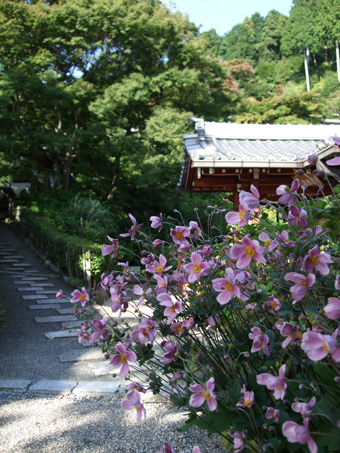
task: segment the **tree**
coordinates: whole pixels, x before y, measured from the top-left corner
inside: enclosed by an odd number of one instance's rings
[[[283,31],[281,46],[281,51],[283,55],[288,56],[302,51],[304,56],[307,91],[310,91],[310,86],[308,66],[310,51],[318,51],[320,47],[320,43],[317,37],[316,28],[316,23],[315,19],[316,15],[316,0],[295,0],[289,17]]]
[[[127,206],[146,201],[146,189],[157,191],[158,204],[164,205],[165,187],[171,185],[172,193],[179,174],[181,158],[181,135],[188,126],[189,113],[212,120],[226,119],[229,115],[229,94],[224,88],[225,70],[216,57],[207,55],[205,39],[199,35],[196,26],[179,13],[171,13],[159,0],[66,0],[62,2],[23,2],[19,0],[0,0],[0,131],[2,148],[0,158],[3,171],[12,163],[17,163],[16,173],[25,171],[27,175],[47,181],[53,178],[55,184],[62,184],[66,190],[71,183],[102,198],[106,197],[116,205]],[[168,140],[160,139],[162,128],[169,133]],[[156,177],[156,168],[162,169]]]
[[[261,40],[256,46],[259,55],[258,56],[259,60],[269,61],[269,62],[280,59],[280,40],[281,36],[280,31],[278,25],[279,16],[273,12],[269,12],[267,16],[261,33]],[[275,16],[277,16],[277,20],[275,20]]]
[[[324,45],[326,50],[331,42],[336,43],[336,54],[337,66],[338,80],[340,83],[340,60],[339,51],[340,29],[340,0],[319,0],[317,4],[317,11],[316,26],[318,34],[320,40]]]

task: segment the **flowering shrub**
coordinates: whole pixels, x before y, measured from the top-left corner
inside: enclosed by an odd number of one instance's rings
[[[207,235],[197,220],[185,225],[182,219],[178,223],[160,216],[151,217],[151,226],[159,231],[170,225],[169,242],[147,237],[133,216],[129,215],[133,225],[129,231],[120,235],[137,242],[140,249],[141,274],[132,273],[128,263],[117,263],[124,268],[102,276],[101,286],[110,294],[112,312],[121,314],[132,308],[138,322],[137,327],[121,323],[108,312],[103,321],[93,320],[92,329],[98,333],[89,335],[89,321],[84,322],[79,339],[90,338],[92,344],[100,343],[107,357],[120,375],[128,377],[132,369],[145,374],[145,382],[133,382],[121,408],[128,410],[135,409],[139,421],[148,413],[141,401],[141,394],[148,388],[155,394],[167,395],[176,406],[188,408],[188,417],[182,432],[195,425],[212,433],[220,433],[225,446],[235,452],[247,451],[306,452],[316,453],[340,451],[340,275],[339,238],[333,242],[330,232],[315,224],[315,205],[305,197],[297,178],[290,187],[280,186],[277,190],[278,204],[261,200],[256,187],[240,195],[240,211],[226,214],[227,235],[210,227],[215,236]],[[118,240],[109,238],[111,245],[103,245],[103,254],[117,254]],[[88,298],[85,291],[74,291],[72,300],[84,305]],[[282,218],[279,224],[268,220],[270,209]],[[339,206],[339,197],[335,194],[327,199],[331,206]],[[224,215],[222,209],[212,208],[211,217]],[[174,451],[169,444],[164,444],[166,453]],[[256,225],[248,225],[256,217]]]

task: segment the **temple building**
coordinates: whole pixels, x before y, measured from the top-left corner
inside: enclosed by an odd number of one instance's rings
[[[256,185],[262,197],[272,201],[277,200],[276,189],[279,185],[284,184],[290,186],[293,179],[299,178],[301,185],[307,186],[305,193],[309,196],[313,196],[320,192],[320,186],[324,186],[323,192],[328,195],[331,191],[325,179],[331,172],[340,175],[340,167],[332,167],[328,168],[325,162],[340,153],[338,146],[333,142],[332,137],[340,137],[340,124],[305,125],[249,124],[205,122],[203,119],[191,117],[190,121],[196,131],[192,134],[183,134],[184,149],[182,170],[177,188],[178,192],[224,192],[229,193],[228,198],[234,203],[234,210],[238,205],[238,195],[240,191],[245,190],[249,191],[251,184]],[[319,159],[316,165],[311,165],[306,158],[315,153]],[[313,173],[314,169],[323,170],[326,176],[320,178]],[[295,172],[299,169],[304,169],[304,174],[300,175]]]

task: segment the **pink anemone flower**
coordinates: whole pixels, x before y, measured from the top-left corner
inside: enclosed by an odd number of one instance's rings
[[[271,407],[267,407],[266,413],[265,414],[265,418],[270,419],[272,419],[273,418],[276,423],[279,421],[280,415],[280,411],[275,409]]]
[[[299,326],[296,324],[285,323],[281,325],[277,323],[275,325],[279,330],[281,335],[285,337],[288,337],[283,341],[282,346],[282,348],[284,348],[290,344],[292,341],[294,345],[296,340],[301,340],[302,336],[302,331],[298,330]]]
[[[321,253],[318,245],[309,250],[308,255],[304,258],[301,269],[307,272],[312,272],[314,268],[319,271],[321,275],[328,275],[330,271],[328,264],[333,262],[330,255],[327,253]]]
[[[231,300],[234,295],[237,297],[241,298],[241,291],[239,285],[235,281],[237,277],[234,270],[230,268],[226,269],[227,276],[224,278],[219,278],[212,280],[213,288],[216,292],[217,291],[221,293],[217,296],[217,300],[220,305],[225,305]]]
[[[293,204],[290,208],[290,212],[288,215],[288,219],[291,224],[297,225],[302,228],[303,228],[307,227],[308,223],[307,218],[307,213],[305,209],[303,208],[299,209],[294,205]]]
[[[205,272],[210,269],[210,264],[205,261],[203,261],[202,257],[199,253],[195,252],[191,254],[191,263],[187,264],[183,266],[186,272],[189,273],[188,281],[189,283],[193,283],[200,279],[200,278],[204,273]]]
[[[190,229],[186,227],[176,226],[176,228],[170,230],[170,233],[175,244],[180,245],[189,245],[186,239],[188,237],[190,237]]]
[[[246,407],[250,408],[253,405],[254,401],[254,393],[252,390],[251,392],[246,390],[245,384],[244,384],[241,390],[241,393],[243,393],[243,397],[242,395],[240,402],[237,403],[236,406],[241,407]]]
[[[266,249],[267,247],[269,251],[275,250],[280,245],[276,242],[272,241],[268,234],[264,232],[263,232],[259,234],[259,239],[264,242],[264,246]]]
[[[164,354],[163,361],[164,364],[167,364],[173,361],[177,361],[180,355],[180,349],[179,349],[177,341],[173,343],[169,340],[165,342],[164,346],[165,348],[168,352]]]
[[[310,331],[304,333],[302,338],[301,349],[305,351],[309,359],[316,361],[322,360],[324,358],[330,353],[335,361],[338,362],[340,361],[340,348],[338,347],[336,339],[329,335],[323,335],[320,333]]]
[[[240,269],[244,269],[250,264],[253,259],[264,264],[267,262],[263,254],[264,250],[264,247],[260,246],[258,240],[251,240],[247,234],[242,240],[244,246],[238,244],[234,244],[230,250],[230,255],[232,259],[237,259],[236,267]]]
[[[201,229],[199,227],[198,223],[195,221],[190,221],[189,226],[192,231],[193,229],[193,233],[191,234],[190,235],[191,238],[194,238],[201,234]]]
[[[64,291],[60,290],[56,293],[56,298],[58,299],[62,299],[63,297],[63,292]]]
[[[182,323],[178,322],[177,323],[173,323],[171,326],[171,330],[175,333],[179,335],[182,335],[184,332],[184,325]]]
[[[176,317],[178,313],[183,311],[183,306],[181,302],[177,301],[174,302],[171,298],[167,293],[162,293],[157,296],[157,300],[159,301],[161,306],[165,306],[164,315],[165,316],[169,317],[167,324],[171,324],[171,323]]]
[[[275,312],[273,311],[278,311],[281,309],[281,305],[278,299],[277,299],[273,296],[269,296],[269,299],[264,303],[262,308],[264,308],[268,306],[269,308],[268,312],[271,313]]]
[[[340,274],[338,274],[335,279],[335,289],[340,290]]]
[[[104,245],[101,250],[102,252],[103,257],[112,253],[112,257],[110,258],[115,258],[117,254],[118,248],[118,239],[114,239],[108,236],[107,237],[111,243],[111,245]]]
[[[316,398],[314,397],[308,402],[310,403],[305,403],[295,402],[292,404],[292,408],[294,412],[299,413],[301,414],[303,418],[306,418],[310,416],[312,412],[312,408],[316,403]]]
[[[101,320],[94,319],[92,322],[93,327],[98,330],[93,331],[90,335],[89,340],[90,344],[92,344],[96,342],[100,339],[101,335],[106,341],[109,337],[109,333],[108,329],[105,328],[107,322],[107,318],[105,317]]]
[[[191,317],[188,319],[183,321],[183,323],[184,327],[185,327],[189,330],[193,328],[195,324],[194,321],[195,320]]]
[[[131,338],[136,339],[138,339],[141,344],[145,345],[148,340],[152,346],[154,341],[157,334],[157,332],[155,328],[154,329],[155,323],[156,322],[144,316],[141,316],[141,321],[138,326],[136,330],[132,331],[131,336]]]
[[[234,439],[233,443],[234,453],[239,453],[244,449],[246,445],[245,443],[247,432],[248,431],[244,430],[241,435],[240,433],[233,431],[235,430],[230,430],[228,434]]]
[[[228,224],[235,225],[239,224],[239,228],[247,225],[251,214],[249,209],[247,208],[242,204],[240,204],[238,212],[232,211],[227,213],[225,217],[225,219]]]
[[[279,370],[279,376],[277,377],[272,375],[268,373],[264,373],[257,375],[256,380],[259,385],[264,385],[270,390],[274,390],[274,398],[277,400],[281,399],[282,400],[284,399],[286,392],[288,379],[285,377],[285,373],[286,365],[282,365]]]
[[[159,228],[158,230],[158,234],[162,229],[162,221],[163,223],[162,212],[159,217],[157,216],[152,216],[150,217],[151,225],[152,228]]]
[[[138,359],[137,358],[136,354],[132,351],[127,351],[125,346],[121,343],[120,343],[116,345],[116,350],[120,353],[118,354],[114,354],[111,359],[110,364],[114,366],[112,367],[117,367],[122,365],[122,367],[120,371],[120,376],[123,377],[129,372],[129,363],[127,362],[134,362]]]
[[[72,303],[79,302],[80,302],[83,307],[85,306],[87,301],[89,301],[89,296],[84,287],[80,290],[82,291],[76,290],[70,294],[73,296],[71,300]]]
[[[103,289],[108,290],[108,284],[113,280],[113,276],[112,274],[106,275],[104,272],[101,276],[101,285]]]
[[[141,402],[140,399],[140,394],[136,393],[133,398],[124,400],[121,403],[121,407],[125,410],[130,410],[135,409],[137,413],[137,421],[140,421],[144,415],[144,420],[146,417],[146,410],[144,406]]]
[[[277,195],[281,195],[279,199],[278,198],[278,203],[284,205],[288,205],[288,207],[292,206],[298,199],[296,193],[299,187],[300,187],[300,183],[298,179],[295,179],[292,183],[290,190],[287,185],[281,185],[276,189],[276,193]]]
[[[290,291],[293,297],[296,302],[304,298],[309,288],[313,286],[315,282],[315,275],[311,273],[307,276],[293,272],[289,272],[284,276],[285,281],[291,281],[296,283],[296,285],[291,286]]]
[[[247,209],[249,209],[251,213],[255,211],[256,209],[260,209],[260,201],[259,203],[260,194],[257,188],[253,185],[252,184],[250,188],[252,193],[244,191],[241,192],[239,197],[240,203],[241,204]]]
[[[340,299],[335,297],[330,297],[332,298],[328,298],[328,304],[324,307],[325,315],[328,319],[330,319],[334,320],[340,318]]]
[[[326,164],[332,166],[336,166],[340,165],[340,156],[339,156],[337,157],[336,157],[327,161],[326,160]]]
[[[308,419],[304,419],[304,425],[299,425],[295,422],[291,421],[284,422],[282,426],[282,433],[287,439],[289,443],[298,443],[303,445],[307,443],[309,449],[311,453],[317,453],[318,449],[317,445],[311,436],[308,427]]]
[[[133,225],[131,227],[128,231],[128,233],[124,233],[119,235],[122,237],[126,237],[131,236],[131,238],[134,238],[137,230],[138,230],[144,225],[142,224],[138,224],[137,226],[137,221],[130,213],[128,214]]]
[[[202,385],[198,384],[194,384],[189,387],[189,390],[194,393],[190,398],[189,405],[196,408],[202,406],[204,403],[206,401],[210,410],[214,412],[217,408],[216,396],[213,392],[215,386],[214,383],[214,378],[210,378],[206,384],[206,390]]]
[[[170,444],[166,442],[164,442],[164,452],[165,453],[176,453],[176,451],[172,448]],[[163,452],[155,452],[158,453],[163,453]]]
[[[154,265],[147,264],[145,270],[151,273],[154,273],[159,275],[162,276],[163,272],[165,272],[170,269],[171,269],[172,266],[166,266],[167,260],[161,253],[159,256],[159,262],[155,260],[153,264]]]
[[[139,300],[137,304],[138,305],[140,305],[144,303],[145,297],[151,293],[152,293],[152,289],[150,288],[148,288],[145,292],[142,287],[138,285],[134,285],[133,292],[135,295],[140,296]]]

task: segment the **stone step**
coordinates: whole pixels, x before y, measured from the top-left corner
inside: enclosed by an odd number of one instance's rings
[[[19,255],[9,255],[11,256],[6,256],[6,259],[15,259],[17,260],[24,259],[24,257]],[[1,251],[0,253],[1,255]]]
[[[43,288],[39,287],[25,287],[23,288],[21,287],[16,289],[19,291],[25,292],[36,291],[43,290]]]
[[[7,380],[0,380],[0,390],[6,390],[14,392],[26,392],[28,387],[31,383],[33,381],[27,380],[11,380],[5,379]]]
[[[45,295],[24,295],[21,297],[25,300],[34,300],[43,299],[47,299],[47,296]]]
[[[37,323],[51,323],[71,321],[75,321],[77,320],[76,316],[72,315],[65,315],[63,316],[56,316],[40,317],[36,317],[34,318],[36,322]]]
[[[21,263],[19,264],[12,264],[13,267],[22,267],[20,268],[27,267],[32,267],[32,264],[28,263]]]
[[[126,381],[108,381],[104,382],[92,381],[86,382],[80,382],[73,390],[73,394],[78,395],[98,396],[107,395],[107,396],[112,395],[119,391],[120,387],[123,386],[125,387]]]
[[[4,260],[0,260],[0,264],[9,263],[16,263],[20,260],[10,259],[2,259]]]
[[[95,347],[91,349],[86,351],[81,350],[77,350],[69,351],[64,353],[59,356],[59,360],[62,362],[77,362],[88,361],[99,360],[103,359],[103,354],[101,348]]]
[[[21,280],[24,281],[44,281],[49,279],[46,277],[37,277],[31,276],[33,277],[22,277]]]
[[[55,304],[55,303],[62,304],[70,304],[70,301],[67,299],[56,299],[58,298],[50,299],[46,299],[48,298],[41,300],[36,300],[37,304],[50,304],[48,303]],[[45,297],[47,297],[46,295]]]
[[[43,287],[42,290],[37,290],[37,294],[56,294],[56,291],[54,290],[43,290]]]
[[[44,305],[42,304],[38,305],[38,304],[36,305],[30,305],[29,304],[28,309],[33,310],[37,310],[56,309],[61,308],[59,304],[48,304]]]
[[[29,392],[38,393],[60,394],[61,393],[71,393],[73,389],[77,386],[78,383],[73,381],[50,380],[41,380],[36,383],[29,388]]]
[[[62,315],[71,314],[75,313],[74,312],[74,310],[71,306],[71,308],[61,308],[57,309],[57,312]]]
[[[48,332],[44,334],[46,338],[51,339],[57,338],[76,337],[78,336],[76,332],[76,331],[67,332],[69,331],[67,330],[61,330],[63,331]]]
[[[69,328],[67,329],[74,328],[80,328],[84,321],[82,320],[78,321],[64,322],[62,324],[62,327]]]
[[[32,281],[14,281],[13,283],[17,285],[25,285],[29,284],[31,287],[34,286],[38,286],[44,289],[44,287],[54,287],[55,285],[51,283],[38,282]]]

